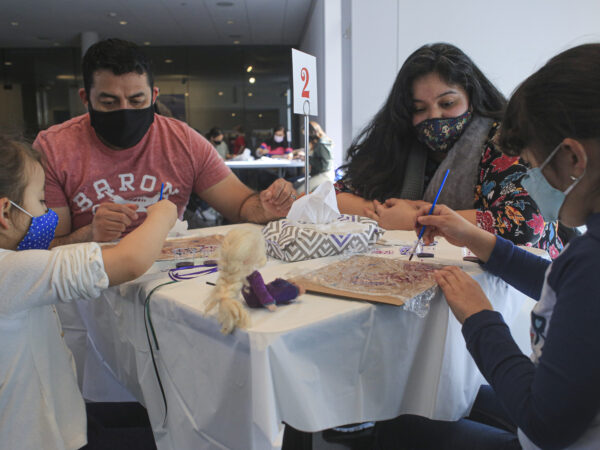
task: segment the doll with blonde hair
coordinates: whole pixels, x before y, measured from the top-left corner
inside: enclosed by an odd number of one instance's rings
[[[236,326],[244,328],[249,325],[249,316],[241,301],[242,295],[249,307],[265,307],[272,311],[276,310],[276,305],[289,303],[304,292],[302,288],[290,282],[278,278],[266,286],[260,273],[256,270],[266,264],[266,249],[263,235],[258,229],[248,227],[231,230],[225,237],[221,246],[218,266],[219,276],[207,306],[206,313],[218,306],[217,317],[222,326],[221,330],[222,334],[229,334]]]

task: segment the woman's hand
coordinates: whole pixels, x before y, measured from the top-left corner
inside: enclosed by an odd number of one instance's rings
[[[448,304],[458,321],[463,324],[466,319],[472,315],[483,310],[494,310],[491,304],[478,283],[470,276],[456,266],[448,266],[435,272],[435,278],[440,287],[443,291]]]
[[[305,154],[304,149],[295,149],[297,150],[293,150],[292,155],[293,153],[293,159],[297,159],[304,160],[305,158]]]
[[[373,201],[373,210],[365,209],[365,215],[377,221],[380,226],[385,229],[411,230],[416,227],[417,214],[421,207],[432,206],[426,202],[407,200],[395,198],[386,199],[384,205],[376,200]]]

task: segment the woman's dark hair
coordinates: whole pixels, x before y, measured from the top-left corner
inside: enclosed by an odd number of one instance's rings
[[[436,43],[421,47],[408,57],[399,72],[386,102],[370,123],[354,140],[348,151],[348,163],[341,167],[345,172],[344,178],[360,196],[370,200],[374,199],[383,200],[394,194],[398,195],[403,184],[405,167],[410,149],[418,143],[412,122],[413,110],[413,84],[416,79],[431,73],[437,73],[448,85],[460,85],[468,95],[470,107],[476,115],[497,119],[501,118],[506,101],[502,95],[476,66],[471,59],[455,46],[444,43]]]
[[[21,206],[25,189],[28,183],[27,175],[27,160],[42,164],[42,155],[23,140],[14,139],[0,134],[0,197],[6,197]]]
[[[585,44],[565,51],[552,58],[541,68],[522,83],[514,93],[508,104],[500,132],[499,143],[502,151],[510,155],[519,155],[526,146],[543,161],[564,138],[583,139],[600,139],[600,44]]]
[[[99,70],[109,70],[116,75],[121,75],[133,72],[140,74],[146,74],[150,88],[153,88],[153,76],[151,70],[151,64],[150,60],[138,46],[134,43],[119,39],[108,39],[96,43],[89,47],[83,58],[82,65],[84,88],[88,97],[93,83],[93,73]]]
[[[221,129],[217,127],[212,127],[206,135],[206,138],[210,140],[211,139],[223,134],[222,130]]]
[[[283,131],[285,136],[285,134],[286,130],[284,126],[280,124],[277,124],[273,129],[273,134],[278,131]]]

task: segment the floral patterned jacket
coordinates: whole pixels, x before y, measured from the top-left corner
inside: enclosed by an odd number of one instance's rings
[[[518,245],[527,245],[547,250],[553,260],[557,257],[564,247],[558,235],[558,222],[546,223],[534,201],[520,183],[527,170],[526,164],[518,157],[511,157],[503,154],[497,147],[495,140],[500,124],[495,122],[490,131],[488,139],[484,147],[479,167],[478,181],[474,190],[474,208],[476,212],[476,222],[479,227],[509,240]],[[353,189],[341,179],[335,185],[336,193],[346,192],[354,193]]]

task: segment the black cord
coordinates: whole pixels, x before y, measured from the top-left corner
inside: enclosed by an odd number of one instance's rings
[[[168,408],[165,392],[159,373],[148,329],[148,325],[150,325],[150,330],[152,334],[155,346],[157,351],[160,350],[155,330],[152,321],[150,313],[150,298],[156,290],[163,286],[175,283],[177,281],[170,281],[158,285],[152,289],[146,298],[144,304],[144,309],[145,313],[144,322],[148,344],[150,349],[154,370],[161,392],[165,409],[165,413],[163,423],[163,427],[166,425]]]

